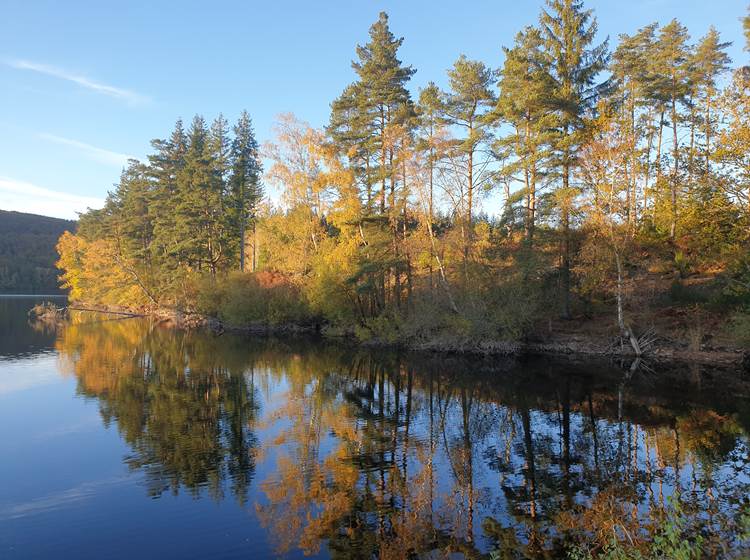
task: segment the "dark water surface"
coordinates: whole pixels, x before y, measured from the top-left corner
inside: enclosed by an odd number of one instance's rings
[[[355,558],[489,558],[492,551],[506,551],[496,558],[558,557],[572,537],[608,538],[617,527],[635,535],[647,531],[676,494],[687,513],[701,518],[720,549],[735,546],[737,514],[750,489],[749,449],[750,401],[738,374],[692,368],[636,372],[631,378],[614,365],[578,364],[547,360],[470,360],[400,356],[393,352],[356,350],[321,342],[264,340],[171,331],[142,320],[79,314],[69,326],[55,330],[30,326],[26,317],[32,298],[0,298],[0,558]]]

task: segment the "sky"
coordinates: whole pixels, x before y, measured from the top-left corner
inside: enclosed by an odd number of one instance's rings
[[[536,22],[544,0],[444,1],[271,1],[260,2],[198,1],[0,0],[0,208],[68,218],[87,208],[100,206],[129,157],[146,158],[152,139],[168,136],[178,116],[188,121],[198,112],[210,120],[220,113],[233,122],[243,109],[250,111],[260,143],[271,139],[276,116],[289,112],[317,127],[326,125],[331,103],[354,78],[351,65],[356,45],[366,42],[368,29],[383,9],[389,14],[392,32],[404,38],[400,59],[417,70],[409,88],[415,93],[431,80],[444,87],[446,70],[461,53],[497,68],[502,64],[502,46],[510,46],[517,31]],[[735,42],[729,51],[736,65],[748,63],[740,18],[747,13],[747,0],[586,0],[598,18],[600,40],[609,37],[613,47],[620,33],[631,33],[652,22],[666,23],[675,17],[688,27],[695,41],[713,24],[726,40]]]

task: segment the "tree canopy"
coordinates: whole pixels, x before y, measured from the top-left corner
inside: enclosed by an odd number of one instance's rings
[[[152,141],[154,152],[145,162],[130,162],[103,209],[83,214],[77,232],[63,236],[59,244],[64,281],[74,298],[128,306],[170,307],[209,314],[236,323],[300,321],[365,338],[406,341],[419,345],[480,344],[519,340],[572,325],[599,317],[620,335],[655,328],[665,316],[684,338],[694,313],[708,313],[750,339],[750,270],[747,256],[750,245],[750,107],[747,69],[732,67],[727,43],[714,27],[696,41],[676,18],[665,25],[654,23],[610,41],[599,36],[596,15],[579,0],[548,0],[536,24],[522,29],[490,64],[461,55],[445,74],[416,93],[409,89],[415,69],[401,57],[405,39],[394,34],[387,14],[381,13],[353,54],[353,80],[331,104],[329,123],[320,131],[292,115],[280,116],[273,141],[259,147],[247,112],[232,129],[221,115],[210,124],[198,115],[186,127],[180,119],[168,138]],[[279,192],[279,198],[264,195],[263,180]],[[666,311],[680,306],[682,315]]]

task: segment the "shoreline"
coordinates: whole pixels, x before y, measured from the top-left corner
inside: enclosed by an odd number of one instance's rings
[[[155,319],[158,323],[174,328],[185,330],[208,330],[218,335],[226,332],[243,336],[257,335],[264,336],[318,336],[331,341],[340,340],[355,346],[377,348],[388,348],[437,354],[485,357],[538,355],[578,357],[582,358],[639,359],[628,345],[616,346],[613,339],[566,334],[541,339],[536,337],[520,341],[509,341],[497,340],[474,342],[450,338],[425,341],[396,340],[392,341],[378,339],[360,340],[352,333],[328,333],[321,323],[275,325],[260,323],[244,325],[230,325],[217,318],[193,313],[187,313],[164,310],[157,310],[140,315]],[[714,348],[697,351],[682,347],[678,344],[659,342],[651,351],[639,357],[641,361],[682,365],[696,365],[734,368],[750,374],[750,351],[737,348]]]
[[[209,331],[218,336],[228,333],[244,336],[317,336],[330,341],[340,341],[353,346],[376,348],[386,348],[434,354],[485,357],[515,356],[566,356],[572,358],[600,358],[638,360],[629,345],[615,345],[616,339],[602,337],[584,336],[580,334],[564,333],[543,337],[538,335],[519,341],[496,340],[475,342],[450,337],[425,341],[391,340],[374,339],[362,341],[349,332],[326,332],[325,326],[320,323],[275,325],[264,323],[241,325],[228,324],[217,318],[196,313],[169,309],[137,309],[115,306],[107,306],[80,302],[66,309],[83,312],[108,313],[150,319],[163,326],[186,331],[197,330]],[[640,357],[640,361],[679,365],[695,365],[733,368],[750,375],[750,351],[737,348],[713,348],[696,351],[674,343],[659,341],[650,351]]]

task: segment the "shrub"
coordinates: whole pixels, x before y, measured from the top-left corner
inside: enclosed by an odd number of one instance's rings
[[[308,306],[299,288],[287,277],[281,274],[270,272],[248,273],[234,272],[225,277],[216,279],[202,278],[198,284],[196,300],[196,306],[200,312],[215,316],[232,325],[245,325],[259,323],[274,325],[309,322],[311,318]]]
[[[744,347],[750,348],[750,311],[746,310],[735,311],[729,322],[729,335],[738,343]]]
[[[705,303],[710,300],[705,290],[705,289],[684,284],[680,279],[675,279],[670,286],[669,293],[669,302],[675,304],[694,304]]]

